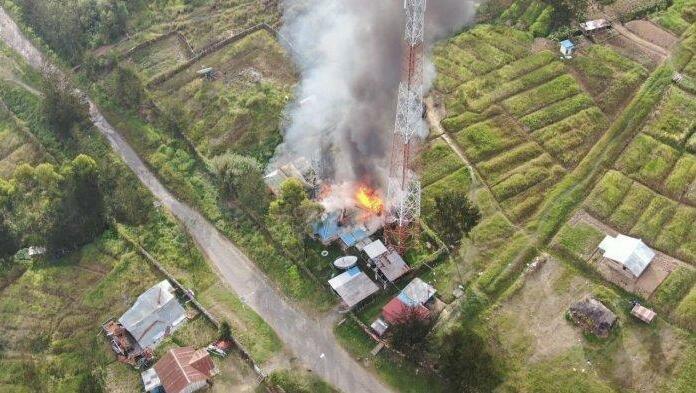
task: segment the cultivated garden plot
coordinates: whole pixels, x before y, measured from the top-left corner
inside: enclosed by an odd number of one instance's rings
[[[262,30],[206,56],[156,87],[154,93],[157,100],[165,105],[171,100],[181,103],[184,110],[193,123],[184,131],[203,155],[211,157],[230,150],[243,154],[251,155],[264,162],[270,158],[281,139],[280,124],[282,112],[291,95],[292,86],[296,78],[283,49],[267,31]],[[207,80],[197,73],[201,68],[212,67],[214,74],[212,80]]]
[[[145,80],[149,80],[183,63],[192,55],[183,37],[172,33],[158,38],[150,44],[142,47],[132,52],[128,59],[134,64]]]
[[[671,32],[677,35],[680,35],[689,28],[690,24],[694,22],[684,11],[696,3],[694,0],[675,0],[670,7],[663,11],[657,13],[650,17],[650,20]]]
[[[673,85],[665,95],[662,101],[644,128],[644,132],[677,149],[684,147],[688,152],[696,154],[696,138],[693,137],[696,132],[696,120],[693,115],[696,111],[696,96],[695,96]]]
[[[578,77],[582,84],[596,101],[598,106],[607,114],[615,114],[646,78],[648,73],[647,69],[635,62],[619,54],[609,47],[595,44],[581,50],[568,63]]]
[[[42,161],[43,155],[42,151],[35,143],[31,141],[28,132],[21,125],[17,123],[13,115],[5,108],[1,100],[0,103],[0,178],[7,178],[11,176],[18,165],[26,163],[27,164],[33,165]]]

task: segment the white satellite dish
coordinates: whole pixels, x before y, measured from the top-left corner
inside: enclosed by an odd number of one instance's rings
[[[339,258],[334,262],[334,266],[340,269],[348,269],[356,265],[357,261],[358,261],[358,257],[354,256],[345,256],[340,258]]]

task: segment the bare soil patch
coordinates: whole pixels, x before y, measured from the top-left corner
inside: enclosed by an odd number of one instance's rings
[[[661,61],[662,60],[660,55],[646,49],[627,38],[617,33],[605,42],[611,46],[619,53],[641,64],[650,70],[654,70]]]
[[[582,338],[580,331],[572,326],[565,318],[565,313],[570,304],[590,294],[591,284],[588,280],[575,275],[552,257],[536,272],[528,276],[523,288],[509,300],[504,303],[494,316],[498,326],[499,339],[507,349],[515,352],[520,351],[527,361],[534,363],[559,356],[578,344]]]
[[[671,33],[666,31],[653,23],[645,20],[636,20],[625,23],[625,27],[630,31],[643,39],[670,51],[678,41],[678,38]]]

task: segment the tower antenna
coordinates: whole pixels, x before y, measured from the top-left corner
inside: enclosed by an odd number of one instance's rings
[[[424,127],[422,119],[423,109],[424,28],[425,20],[426,0],[404,0],[406,23],[403,43],[405,48],[402,62],[401,79],[398,91],[398,100],[388,182],[387,201],[387,209],[385,217],[385,237],[388,243],[402,254],[416,231],[415,225],[421,210],[421,182],[411,166],[412,155],[417,153]]]

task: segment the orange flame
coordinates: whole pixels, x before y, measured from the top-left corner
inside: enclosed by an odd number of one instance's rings
[[[378,196],[376,191],[370,188],[365,186],[360,186],[356,194],[356,198],[360,206],[374,213],[382,213],[384,206],[382,199]]]

